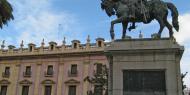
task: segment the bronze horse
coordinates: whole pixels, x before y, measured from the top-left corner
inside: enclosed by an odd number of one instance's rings
[[[102,0],[101,7],[106,12],[108,16],[116,15],[117,17],[118,18],[112,21],[111,22],[110,32],[112,40],[114,40],[114,35],[115,37],[114,30],[114,25],[118,23],[122,23],[123,29],[122,39],[124,39],[126,35],[126,31],[128,27],[128,23],[132,23],[135,24],[135,22],[142,22],[146,24],[150,23],[151,21],[155,19],[159,22],[160,26],[160,29],[157,35],[159,39],[161,36],[161,34],[165,26],[168,28],[169,32],[170,38],[174,38],[173,35],[173,27],[174,27],[176,31],[179,31],[178,17],[178,13],[177,9],[174,4],[167,2],[166,2],[159,0],[154,0],[146,1],[144,5],[148,12],[149,16],[147,16],[146,22],[144,19],[145,14],[142,13],[140,7],[137,6],[135,10],[135,18],[131,18],[129,15],[129,8],[126,3],[124,3],[120,0],[115,1],[111,0]],[[167,21],[168,11],[169,8],[171,10],[172,18],[172,22],[173,26]],[[141,0],[137,0],[139,1]]]

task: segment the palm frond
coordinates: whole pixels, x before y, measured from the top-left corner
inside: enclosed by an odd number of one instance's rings
[[[10,3],[6,0],[0,0],[0,28],[4,27],[3,26],[3,25],[7,25],[8,21],[13,20],[14,20],[13,11],[13,9]]]

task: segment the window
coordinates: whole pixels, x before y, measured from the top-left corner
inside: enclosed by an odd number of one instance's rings
[[[73,64],[72,66],[71,64],[71,74],[77,74],[77,64]]]
[[[32,52],[33,48],[33,46],[30,46],[29,49],[30,52]]]
[[[31,66],[26,66],[25,76],[26,75],[31,75]]]
[[[77,72],[78,74],[77,69],[77,64],[72,64],[71,67],[70,71],[68,71],[68,76],[71,77],[77,77]]]
[[[6,95],[7,91],[7,86],[1,86],[1,90],[0,95]]]
[[[10,73],[10,67],[5,67],[5,75],[9,75]]]
[[[29,93],[29,86],[23,86],[22,89],[22,95],[28,95]]]
[[[69,86],[69,90],[68,95],[76,95],[76,86]]]
[[[48,75],[53,75],[53,65],[48,65],[47,74]]]
[[[98,47],[102,47],[102,41],[98,41]]]
[[[101,85],[95,85],[94,91],[94,95],[103,95],[103,86]]]
[[[98,63],[96,67],[96,70],[97,74],[102,74],[102,64],[100,63]]]
[[[51,95],[52,86],[45,86],[45,90],[44,95]]]
[[[53,51],[54,47],[53,43],[50,47],[51,51],[52,49]]]
[[[77,43],[74,43],[74,49],[78,48],[77,47]]]

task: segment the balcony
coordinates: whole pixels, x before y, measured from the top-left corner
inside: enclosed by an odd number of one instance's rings
[[[77,70],[74,72],[68,71],[68,77],[77,77],[78,75],[78,71]]]
[[[55,72],[52,71],[45,71],[44,73],[45,77],[53,77],[53,73]]]
[[[94,70],[93,75],[95,76],[99,76],[103,75],[103,72],[101,70],[97,71],[99,70]]]
[[[31,72],[23,72],[23,77],[31,77]]]
[[[10,76],[10,72],[3,72],[2,75],[2,77],[7,78],[11,77]]]

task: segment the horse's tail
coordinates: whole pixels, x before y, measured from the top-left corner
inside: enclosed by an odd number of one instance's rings
[[[171,13],[172,17],[172,21],[173,27],[177,30],[175,31],[179,31],[179,25],[178,18],[179,14],[177,9],[174,4],[168,2],[166,3],[168,8],[170,9],[172,14]]]

